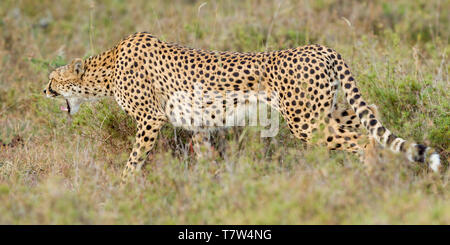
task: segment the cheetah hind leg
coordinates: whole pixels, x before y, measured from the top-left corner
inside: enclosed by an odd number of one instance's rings
[[[340,124],[344,127],[349,129],[356,130],[360,128],[361,124],[360,120],[357,116],[353,109],[339,108],[336,106],[335,110],[330,114],[332,118],[335,123]],[[367,107],[372,111],[374,115],[378,118],[378,110],[376,105],[372,104]]]
[[[207,159],[211,160],[216,156],[216,152],[210,141],[210,134],[209,132],[205,132],[199,131],[200,132],[195,132],[193,136],[192,137],[192,147],[195,154],[197,160],[203,159]]]
[[[363,153],[360,157],[360,161],[366,166],[367,173],[370,174],[374,172],[375,166],[380,166],[383,161],[382,156],[382,154],[380,150],[382,149],[381,145],[377,143],[375,139],[373,137],[369,137],[369,142],[365,145],[364,150],[364,155]]]
[[[367,142],[367,136],[349,129],[342,124],[338,123],[334,120],[321,120],[309,125],[301,120],[296,122],[295,120],[290,121],[286,120],[291,131],[297,138],[309,144],[313,144],[326,145],[331,150],[344,150],[349,152],[362,154],[364,147]],[[322,127],[317,125],[322,125]]]
[[[369,142],[369,138],[368,135],[362,134],[354,131],[346,127],[346,125],[338,124],[333,121],[331,121],[329,125],[325,127],[324,132],[325,137],[320,140],[319,139],[319,143],[325,143],[327,147],[331,150],[343,150],[349,152],[359,154],[361,157],[364,153],[364,150]]]
[[[327,140],[327,144],[330,149],[335,149],[342,148],[353,153],[357,152],[359,155],[360,162],[364,164],[370,173],[375,165],[380,162],[380,151],[381,145],[378,144],[374,138],[369,135],[361,134],[354,131],[360,128],[360,122],[353,110],[354,109],[342,109],[340,110],[335,110],[332,114],[332,126],[328,131]],[[369,105],[368,107],[377,118],[378,116],[378,111],[376,105]]]

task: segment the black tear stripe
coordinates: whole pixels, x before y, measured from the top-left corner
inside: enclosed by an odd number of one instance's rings
[[[59,93],[58,93],[51,88],[52,81],[50,81],[50,83],[48,87],[49,88],[49,92],[55,96],[59,96]]]
[[[67,99],[66,98],[66,102],[69,115],[70,114],[71,108],[69,103]]]

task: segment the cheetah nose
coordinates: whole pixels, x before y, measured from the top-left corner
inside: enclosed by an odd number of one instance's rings
[[[44,88],[43,93],[46,94],[46,89],[45,90]]]

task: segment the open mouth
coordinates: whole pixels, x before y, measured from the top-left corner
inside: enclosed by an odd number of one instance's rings
[[[48,98],[54,98],[59,96],[61,95],[53,91],[50,90],[46,92],[47,99]]]
[[[66,100],[66,106],[62,106],[60,107],[61,111],[66,111],[69,115],[71,111],[71,109],[70,104],[68,100],[66,98],[65,102]]]

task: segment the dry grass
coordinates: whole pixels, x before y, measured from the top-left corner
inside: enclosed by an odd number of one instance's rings
[[[449,81],[449,17],[446,11],[450,7],[447,1],[314,1],[97,1],[7,1],[0,1],[0,141],[13,147],[0,148],[0,224],[446,224],[450,224],[449,171],[436,175],[387,152],[385,158],[370,171],[360,164],[357,157],[340,152],[329,152],[321,147],[307,148],[292,137],[284,125],[276,138],[262,140],[255,128],[235,129],[225,133],[214,144],[224,152],[215,162],[196,161],[187,152],[189,133],[167,126],[159,138],[154,157],[134,184],[122,189],[118,186],[120,173],[126,161],[133,142],[134,124],[111,99],[84,106],[71,123],[58,109],[60,105],[41,96],[49,70],[76,57],[83,57],[100,52],[112,46],[126,35],[138,31],[149,31],[165,40],[199,48],[242,51],[276,50],[311,43],[322,43],[339,51],[351,66],[364,96],[369,102],[377,104],[384,123],[398,135],[430,144],[439,150],[447,165],[450,150]],[[24,144],[11,143],[18,135]]]

